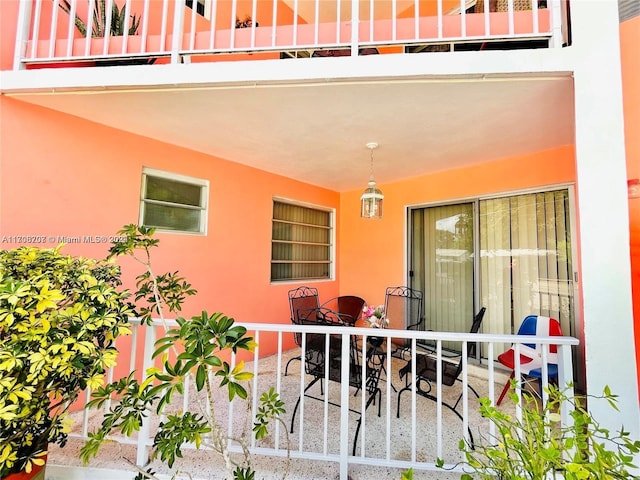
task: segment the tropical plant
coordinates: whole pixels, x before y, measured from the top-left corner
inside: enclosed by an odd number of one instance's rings
[[[386,328],[389,324],[389,319],[385,316],[384,305],[373,306],[371,305],[365,305],[363,308],[362,315],[367,325],[372,328]]]
[[[401,480],[413,480],[413,471],[410,467],[409,469],[401,473]]]
[[[244,19],[242,20],[241,21],[239,17],[236,17],[235,28],[248,28],[252,27],[254,23],[251,16],[249,15],[245,15]],[[260,25],[256,22],[255,25],[257,27]]]
[[[135,14],[126,19],[126,2],[120,9],[115,0],[94,0],[92,12],[91,37],[103,37],[107,35],[107,30],[110,36],[119,36],[124,35],[125,31],[130,35],[136,35],[140,24],[140,19]],[[76,14],[74,22],[76,27],[83,37],[87,37],[87,30],[88,26],[86,22]],[[57,5],[70,16],[72,8],[68,0],[63,0]],[[111,3],[111,14],[109,18],[107,6],[108,1]]]
[[[144,323],[149,323],[156,314],[165,325],[165,335],[157,341],[153,357],[161,359],[162,368],[150,368],[139,382],[134,372],[128,376],[96,390],[88,407],[101,407],[109,401],[113,402],[99,429],[89,435],[89,439],[81,449],[81,457],[85,464],[98,453],[100,447],[114,431],[129,436],[140,430],[143,419],[153,412],[163,417],[153,441],[151,459],[158,458],[172,469],[177,459],[182,457],[182,449],[187,442],[220,456],[224,461],[228,477],[239,480],[255,478],[248,447],[251,432],[243,431],[241,437],[232,439],[240,444],[244,453],[238,458],[229,454],[227,429],[216,419],[215,391],[220,388],[226,389],[229,403],[236,398],[248,400],[247,382],[253,375],[245,371],[242,360],[235,367],[226,362],[227,354],[241,350],[252,351],[256,345],[243,326],[237,325],[234,320],[219,312],[210,314],[205,311],[189,319],[178,317],[176,327],[168,328],[164,319],[164,307],[170,312],[179,311],[186,296],[195,294],[195,289],[176,273],[155,277],[151,267],[150,249],[157,245],[153,229],[129,225],[118,233],[125,238],[114,243],[110,251],[111,256],[130,255],[146,268],[138,277],[135,298],[138,303],[137,309]],[[266,437],[268,424],[273,419],[286,426],[280,416],[285,413],[284,405],[276,391],[272,388],[261,395],[258,413],[252,421],[252,433],[257,440]],[[185,381],[189,376],[194,380],[196,411],[172,411],[171,402],[174,395],[184,394]],[[156,478],[150,467],[145,470],[138,468],[138,479]],[[289,462],[287,458],[283,479],[288,472]],[[213,381],[214,377],[221,379],[217,386]]]
[[[640,479],[631,472],[637,471],[632,459],[640,450],[640,440],[633,440],[623,428],[614,434],[601,426],[586,408],[585,401],[605,400],[617,411],[616,398],[606,386],[601,396],[590,395],[582,398],[577,398],[570,394],[572,386],[562,390],[551,384],[547,390],[548,400],[544,405],[540,405],[540,399],[530,395],[522,395],[523,406],[521,419],[496,408],[487,397],[480,399],[482,415],[490,420],[496,427],[495,436],[487,438],[473,450],[463,439],[459,445],[465,456],[466,473],[462,475],[461,480],[469,480],[473,478],[515,480],[561,479],[571,480],[590,479]],[[561,409],[567,409],[571,420],[564,426],[561,422]],[[510,397],[514,403],[518,403],[518,395],[511,392]]]
[[[121,269],[113,263],[63,255],[60,247],[53,249],[26,247],[0,251],[0,479],[9,474],[23,471],[30,472],[35,465],[43,465],[49,443],[65,445],[69,429],[67,416],[79,393],[88,387],[95,388],[103,384],[104,370],[114,365],[117,354],[115,343],[117,336],[130,333],[128,319],[132,313],[127,291],[119,291]]]

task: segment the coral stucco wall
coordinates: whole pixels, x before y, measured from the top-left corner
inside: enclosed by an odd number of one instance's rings
[[[179,270],[199,292],[186,303],[184,316],[198,315],[203,308],[210,312],[221,311],[239,321],[252,322],[289,323],[287,292],[291,285],[271,285],[270,275],[272,199],[274,195],[333,208],[338,208],[338,193],[299,182],[167,144],[130,134],[64,114],[3,97],[0,101],[1,122],[0,145],[0,237],[6,240],[0,247],[4,249],[18,247],[12,236],[17,235],[43,236],[41,246],[52,247],[65,237],[110,236],[126,223],[137,223],[142,167],[145,166],[210,180],[208,235],[189,235],[170,233],[157,233],[160,243],[154,254],[154,268],[157,272]],[[70,254],[103,258],[109,245],[82,242],[66,244],[63,251]],[[338,282],[317,283],[323,300],[338,295]],[[124,265],[129,287],[140,268],[133,261]],[[262,352],[267,353],[272,345],[261,344]]]
[[[17,24],[16,20],[18,15],[19,0],[0,0],[0,70],[8,70],[13,68],[13,62]]]
[[[575,181],[575,153],[572,145],[554,150],[540,152],[525,156],[505,159],[461,169],[451,170],[390,184],[379,184],[385,196],[383,218],[379,220],[360,219],[360,190],[343,194],[341,200],[341,239],[340,292],[363,296],[369,303],[378,304],[384,302],[384,291],[387,286],[408,284],[406,277],[407,239],[406,206],[455,200],[463,198]]]
[[[405,283],[406,234],[405,205],[444,201],[470,196],[575,181],[575,167],[572,147],[455,170],[381,186],[386,195],[384,220],[370,222],[358,218],[360,190],[338,194],[159,142],[146,139],[9,99],[0,97],[0,235],[45,235],[55,237],[91,235],[111,236],[123,224],[137,221],[141,169],[143,165],[209,179],[211,183],[209,222],[209,236],[159,234],[162,246],[155,262],[158,269],[179,268],[201,293],[187,305],[185,314],[197,313],[200,309],[221,310],[244,321],[289,322],[286,295],[289,285],[269,285],[271,197],[276,195],[338,208],[338,282],[319,282],[322,299],[341,293],[361,295],[370,303],[381,303],[386,285]],[[628,178],[640,178],[640,136],[636,135],[640,124],[640,58],[636,52],[640,41],[640,17],[620,24],[627,164]],[[635,327],[636,361],[640,367],[640,200],[630,200],[630,238]],[[0,0],[0,70],[12,69],[18,0]],[[100,257],[106,253],[105,245],[67,245],[66,252]]]
[[[640,16],[620,24],[622,73],[623,87],[623,102],[625,121],[625,146],[627,162],[628,179],[640,178],[640,127],[640,55],[638,55],[638,47],[640,43]],[[630,199],[629,204],[630,226],[630,245],[635,336],[637,371],[638,369],[638,382],[640,386],[640,199]]]

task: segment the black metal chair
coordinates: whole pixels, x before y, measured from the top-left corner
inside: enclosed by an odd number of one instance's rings
[[[437,397],[432,392],[432,382],[437,382],[438,368],[438,359],[431,354],[416,353],[416,377],[415,381],[416,393],[430,400],[437,401]],[[443,386],[451,387],[457,382],[461,382],[460,375],[463,368],[463,356],[459,355],[457,363],[441,356],[441,377]],[[399,372],[401,380],[407,375],[405,386],[398,393],[397,418],[400,416],[401,394],[412,389],[411,377],[412,371],[412,364],[410,359]],[[483,306],[475,316],[469,333],[478,333],[485,313],[487,309]],[[462,420],[462,415],[456,410],[463,396],[462,391],[453,405],[442,400],[442,405],[449,409]],[[476,355],[477,343],[469,341],[467,345],[467,358],[472,358]],[[477,391],[468,383],[468,388],[479,398]],[[469,429],[471,444],[473,446],[473,437]]]
[[[318,292],[317,288],[305,286],[302,286],[288,291],[291,320],[293,324],[300,324],[324,322],[337,323],[353,326],[361,314],[363,306],[365,302],[362,298],[354,296],[340,296],[329,300],[323,304],[320,304]],[[285,377],[288,373],[288,368],[290,363],[295,360],[302,361],[301,356],[290,358],[285,367]],[[294,338],[296,345],[301,346],[301,333],[294,333]],[[334,306],[335,303],[335,308],[329,308],[329,306]]]
[[[303,393],[306,398],[324,401],[323,381],[328,380],[341,383],[342,355],[342,335],[331,335],[327,344],[327,334],[310,333],[306,335],[306,339],[303,350],[305,373],[313,378],[306,386]],[[362,389],[366,397],[365,410],[378,399],[378,416],[381,416],[381,391],[378,385],[381,371],[369,358],[365,358],[366,365],[364,382],[362,375],[362,353],[356,336],[349,335],[349,386],[355,388],[355,394]],[[350,411],[359,415],[356,428],[352,454],[355,456],[362,415],[361,411],[349,407]],[[302,324],[324,324],[328,326],[345,326],[345,323],[322,319],[317,321],[302,320]],[[293,411],[290,430],[293,434],[296,415],[302,396],[298,398]],[[309,393],[310,389],[320,381],[320,397]],[[339,404],[329,401],[328,404],[339,407]],[[324,376],[328,362],[328,377]]]
[[[353,327],[357,321],[361,316],[365,304],[365,300],[360,297],[351,295],[344,295],[342,296],[335,297],[323,303],[320,307],[322,309],[326,309],[327,311],[323,311],[325,315],[328,312],[337,312],[337,317],[341,322]]]
[[[302,286],[295,289],[289,290],[288,294],[290,309],[290,318],[293,324],[302,324],[303,320],[316,319],[318,314],[320,305],[319,301],[318,292],[316,288],[306,286]],[[285,367],[285,376],[287,376],[289,364],[295,360],[302,361],[302,356],[290,358]],[[296,345],[301,346],[302,334],[295,332],[294,339]]]
[[[384,309],[386,317],[391,321],[397,321],[398,317],[406,323],[406,329],[413,330],[424,330],[425,320],[423,314],[423,293],[419,291],[406,286],[396,286],[386,288]],[[391,353],[392,357],[405,359],[404,354],[409,351],[406,340],[402,345],[398,345]]]

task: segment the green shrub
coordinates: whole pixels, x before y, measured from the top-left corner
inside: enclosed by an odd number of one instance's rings
[[[255,477],[248,448],[249,432],[243,432],[242,437],[229,439],[226,428],[215,419],[214,390],[226,389],[229,403],[235,398],[248,399],[246,383],[254,374],[244,371],[243,361],[233,367],[225,360],[230,352],[253,351],[256,345],[243,326],[237,325],[234,320],[219,312],[211,314],[204,312],[189,319],[177,317],[177,327],[165,329],[164,335],[156,341],[153,357],[161,360],[162,368],[150,368],[140,383],[135,377],[135,371],[126,377],[95,390],[89,407],[101,407],[110,400],[114,400],[99,429],[89,434],[89,439],[81,449],[81,458],[86,463],[97,454],[102,445],[114,431],[129,436],[140,430],[143,420],[153,412],[163,417],[153,441],[151,459],[158,458],[172,469],[177,460],[182,457],[182,449],[187,441],[224,459],[228,477],[239,480],[249,480]],[[153,238],[154,229],[129,225],[119,232],[124,239],[113,244],[110,252],[112,256],[131,255],[146,269],[137,278],[136,311],[145,324],[149,324],[154,316],[164,319],[163,309],[173,312],[180,311],[185,298],[197,292],[176,272],[157,276],[152,272],[150,250],[158,245],[158,240]],[[272,388],[260,396],[260,405],[251,429],[257,439],[265,438],[270,420],[279,421],[285,426],[280,416],[285,413],[284,405],[276,391]],[[184,382],[188,377],[192,378],[195,389],[196,403],[200,408],[197,412],[183,411],[178,414],[167,412],[175,394],[184,394]],[[229,440],[239,442],[244,453],[239,459],[231,456],[228,448]],[[156,478],[154,471],[139,469],[137,479]],[[288,456],[282,479],[288,473],[289,461]],[[175,478],[180,471],[173,470]]]
[[[114,341],[120,335],[130,333],[128,318],[132,313],[131,306],[127,303],[128,293],[118,290],[120,283],[120,268],[113,263],[63,255],[60,249],[40,249],[32,247],[21,247],[14,250],[0,250],[0,478],[12,472],[31,471],[33,465],[43,465],[48,444],[65,444],[69,429],[66,419],[70,408],[84,388],[102,386],[105,370],[115,364],[117,353]]]
[[[617,411],[616,398],[606,386],[601,396],[590,396],[580,399],[572,396],[570,388],[561,390],[551,384],[547,390],[549,401],[542,407],[538,398],[530,395],[522,395],[522,419],[498,409],[486,398],[481,399],[480,413],[495,425],[495,436],[486,438],[473,449],[463,441],[459,445],[465,456],[467,473],[461,476],[462,480],[469,480],[474,478],[487,479],[522,480],[559,479],[573,480],[586,479],[622,479],[627,480],[640,478],[632,473],[636,467],[632,462],[640,450],[640,441],[631,439],[629,433],[622,429],[614,434],[604,428],[592,417],[585,404],[589,399],[605,399]],[[561,408],[567,408],[571,422],[567,425],[561,425]],[[514,403],[518,403],[518,395],[511,392],[510,397]]]

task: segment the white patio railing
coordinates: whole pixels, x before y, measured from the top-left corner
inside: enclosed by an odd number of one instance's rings
[[[272,424],[268,440],[258,441],[252,436],[249,447],[252,454],[278,460],[290,454],[291,458],[329,462],[339,469],[341,479],[346,480],[348,469],[352,466],[441,471],[436,465],[437,459],[443,459],[448,469],[460,473],[462,456],[457,447],[460,439],[473,435],[477,439],[496,433],[489,421],[480,416],[476,398],[467,387],[471,386],[483,397],[495,400],[507,377],[490,362],[480,366],[478,360],[465,358],[468,342],[478,343],[486,358],[492,358],[513,342],[542,344],[543,376],[542,386],[546,388],[546,360],[550,345],[557,345],[558,369],[558,385],[572,384],[571,347],[579,343],[572,337],[540,337],[505,335],[381,330],[365,328],[260,324],[243,324],[258,344],[252,357],[247,359],[246,368],[254,374],[249,390],[253,393],[248,412],[246,401],[235,400],[229,404],[222,390],[215,412],[228,424],[229,437],[236,435],[238,428],[257,414],[259,394],[273,386],[285,402],[286,414],[283,419],[289,429],[295,402],[302,397],[292,434],[288,435],[279,423]],[[342,338],[340,358],[349,358],[349,338],[355,336],[366,345],[371,336],[383,338],[383,345],[389,353],[394,348],[391,339],[407,339],[410,351],[405,360],[394,358],[388,353],[381,356],[386,372],[382,377],[380,403],[365,409],[366,385],[361,385],[359,394],[349,387],[349,362],[337,362],[342,382],[322,381],[323,396],[320,402],[304,397],[304,391],[312,377],[305,374],[304,361],[290,365],[287,377],[283,374],[288,360],[301,354],[300,347],[284,350],[284,345],[291,345],[294,331],[303,333],[302,360],[306,346],[306,338],[311,334],[329,334]],[[418,395],[415,388],[408,389],[399,410],[396,388],[406,385],[397,375],[398,368],[411,358],[414,364],[420,341],[435,341],[437,362],[443,361],[442,341],[461,342],[463,359],[460,381],[450,387],[443,385],[441,375],[432,387],[438,401],[431,401]],[[125,369],[123,376],[135,369],[141,372],[152,364],[151,354],[156,337],[163,334],[163,329],[157,321],[152,327],[136,325],[129,345],[120,348],[119,364]],[[144,425],[137,438],[119,440],[136,448],[138,465],[145,466],[158,418],[150,418]],[[99,412],[85,410],[77,413],[82,419],[72,435],[76,438],[87,438],[87,433],[97,426],[100,419]],[[362,421],[355,456],[352,452],[357,416],[352,415],[354,411],[360,412]],[[174,409],[185,411],[192,401],[187,384],[182,402]],[[454,414],[442,403],[461,394],[461,400]],[[521,415],[521,404],[513,405],[506,401],[501,408],[512,409],[515,415]],[[240,452],[240,445],[230,441],[229,447],[232,452]],[[567,407],[562,412],[564,423],[570,422],[569,411]],[[415,373],[414,367],[409,376],[415,386]],[[520,378],[518,362],[514,378]],[[193,455],[208,455],[195,450]],[[144,345],[142,353],[136,345]]]
[[[445,51],[453,44],[505,40],[542,40],[552,47],[565,45],[566,2],[559,0],[534,0],[525,11],[517,9],[523,3],[512,0],[473,0],[420,2],[409,0],[252,0],[250,8],[243,8],[248,2],[208,0],[29,0],[20,2],[14,62],[14,68],[64,62],[89,62],[115,60],[167,63],[181,63],[199,56],[198,61],[224,61],[223,53],[262,53],[252,58],[288,58],[292,56],[336,56],[378,53],[403,53],[411,51]],[[127,27],[139,22],[135,30],[103,28],[113,22],[116,13],[123,13]],[[87,27],[84,35],[77,26],[79,22]],[[87,21],[97,15],[103,19]]]

